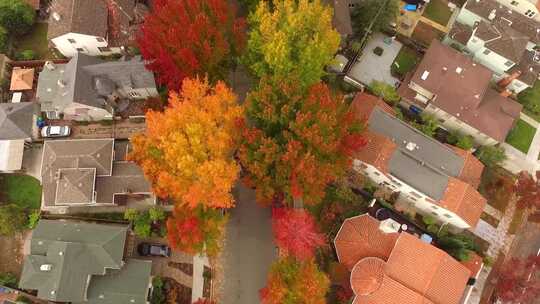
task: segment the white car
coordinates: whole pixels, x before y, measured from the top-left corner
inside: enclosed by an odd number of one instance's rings
[[[70,135],[71,131],[70,127],[68,126],[46,126],[41,129],[41,136],[45,138],[58,137],[66,137]]]

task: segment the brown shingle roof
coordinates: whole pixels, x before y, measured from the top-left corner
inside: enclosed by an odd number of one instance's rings
[[[488,89],[492,76],[492,72],[484,66],[474,63],[472,59],[443,44],[435,40],[431,45],[410,81],[437,95],[431,103],[464,122],[498,141],[504,141],[519,114],[522,107],[519,103],[499,95],[493,89]],[[421,79],[425,72],[429,72],[427,79]]]
[[[455,22],[454,25],[449,33],[449,37],[455,40],[463,45],[466,45],[472,35],[472,30],[469,26],[462,24],[458,22]]]
[[[463,157],[464,161],[464,165],[462,170],[458,178],[463,181],[467,183],[476,189],[480,186],[481,176],[485,166],[469,151],[464,150],[454,146],[448,145],[451,148],[457,153]]]
[[[540,63],[535,58],[535,52],[526,50],[523,54],[521,59],[520,59],[518,64],[515,65],[507,72],[511,74],[515,72],[520,71],[521,73],[518,78],[521,81],[525,83],[530,86],[533,86],[536,81],[537,81],[540,74]]]
[[[478,221],[487,201],[476,189],[464,182],[450,176],[448,185],[443,198],[438,204],[444,208],[456,214],[460,217],[472,227],[475,227]]]
[[[358,151],[355,155],[355,159],[357,159],[374,166],[379,170],[385,173],[389,173],[389,162],[393,153],[397,150],[397,145],[388,138],[382,135],[371,132],[367,130],[362,134],[366,141],[366,146]]]
[[[339,261],[351,270],[360,259],[366,257],[377,257],[386,260],[390,254],[398,237],[397,233],[386,234],[379,229],[379,221],[369,215],[366,214],[350,218],[345,220],[336,236],[334,242]]]
[[[351,0],[325,0],[323,1],[332,6],[333,6],[333,10],[334,14],[332,22],[335,29],[342,35],[351,35],[353,32],[349,6]]]
[[[99,37],[106,38],[108,26],[107,21],[108,16],[107,7],[105,1],[71,0],[54,0],[51,4],[48,32],[48,39],[52,39],[71,32],[90,35]],[[58,22],[55,18],[56,14],[61,18]]]
[[[485,47],[497,53],[514,62],[518,62],[522,56],[523,53],[526,49],[527,44],[529,40],[529,37],[511,28],[508,24],[503,21],[496,20],[490,24],[484,21],[481,21],[477,28],[474,35],[486,42]]]

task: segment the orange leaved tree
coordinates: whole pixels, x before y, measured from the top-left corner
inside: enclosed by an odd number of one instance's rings
[[[304,261],[300,261],[290,257],[280,259],[273,264],[269,273],[267,284],[260,292],[261,303],[266,304],[300,303],[307,304],[326,304],[325,296],[328,291],[330,284],[328,277],[322,272],[318,268],[314,260],[312,259]]]
[[[231,192],[239,172],[239,167],[234,158],[234,153],[237,147],[238,121],[243,115],[243,108],[237,104],[235,94],[224,83],[219,82],[212,88],[207,81],[196,79],[185,79],[179,93],[170,93],[169,106],[162,112],[149,111],[146,115],[147,121],[147,129],[145,133],[136,135],[131,139],[133,149],[128,158],[140,165],[158,197],[174,200],[176,205],[186,206],[192,209],[201,206],[213,208],[230,208],[235,204]]]

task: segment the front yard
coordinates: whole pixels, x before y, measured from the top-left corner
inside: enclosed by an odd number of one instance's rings
[[[30,176],[18,174],[0,174],[0,202],[14,204],[22,208],[35,210],[40,209],[41,201],[41,186],[38,180]]]
[[[26,50],[32,50],[35,55],[35,59],[47,59],[52,57],[52,55],[49,51],[47,38],[48,24],[46,23],[36,23],[31,31],[29,31],[25,36],[19,37],[13,42],[14,52],[16,56],[22,52]]]
[[[392,72],[396,74],[401,77],[405,76],[409,72],[414,69],[419,60],[418,54],[412,49],[406,46],[403,46],[396,57],[391,67]]]
[[[520,119],[510,133],[506,139],[506,142],[520,151],[526,154],[528,151],[536,132],[535,128],[523,120]]]
[[[452,14],[452,12],[448,6],[448,2],[444,0],[431,0],[425,9],[423,16],[435,22],[444,26],[447,25]]]

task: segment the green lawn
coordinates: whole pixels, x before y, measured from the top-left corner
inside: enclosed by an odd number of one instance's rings
[[[524,121],[520,119],[510,133],[506,139],[506,142],[522,152],[526,154],[528,151],[532,141],[536,132],[535,128]]]
[[[392,71],[393,72],[401,76],[403,76],[410,71],[413,70],[419,60],[417,53],[409,47],[403,46],[396,57],[391,67]]]
[[[33,209],[39,209],[41,204],[41,186],[38,180],[30,176],[17,174],[0,174],[0,203],[12,203],[24,208]]]
[[[441,25],[446,26],[452,14],[450,10],[446,1],[442,0],[431,0],[425,9],[423,16]]]
[[[16,38],[14,42],[14,47],[15,55],[25,50],[33,50],[36,55],[36,59],[46,59],[51,58],[51,54],[49,53],[47,37],[48,25],[47,23],[36,23],[32,29],[29,33],[21,37]]]
[[[517,98],[519,102],[523,105],[523,112],[528,116],[534,119],[538,122],[540,122],[540,81],[537,80],[534,84],[532,88],[528,88],[518,94]]]

